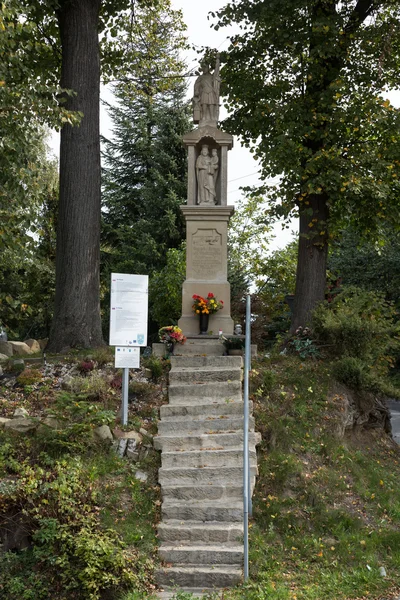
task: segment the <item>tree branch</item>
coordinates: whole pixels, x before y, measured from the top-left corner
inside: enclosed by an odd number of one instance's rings
[[[353,11],[345,28],[345,33],[354,33],[358,28],[367,18],[383,1],[369,0],[358,0],[358,1]]]

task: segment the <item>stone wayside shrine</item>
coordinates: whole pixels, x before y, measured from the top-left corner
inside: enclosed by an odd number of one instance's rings
[[[220,330],[229,335],[233,334],[233,321],[230,315],[230,285],[227,279],[227,232],[229,220],[235,208],[227,205],[228,152],[233,146],[233,136],[218,129],[220,75],[219,74],[219,57],[217,57],[214,72],[210,72],[208,64],[202,64],[202,73],[195,82],[193,104],[194,123],[198,123],[199,127],[184,136],[183,142],[188,151],[188,183],[187,204],[181,207],[186,223],[187,238],[186,277],[182,292],[182,316],[178,323],[185,335],[190,337],[199,334],[199,321],[193,313],[192,308],[194,294],[205,297],[211,292],[224,303],[224,309],[210,316],[208,329],[215,334]]]

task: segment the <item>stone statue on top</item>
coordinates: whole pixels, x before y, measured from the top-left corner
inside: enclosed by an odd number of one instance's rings
[[[219,54],[217,54],[214,71],[212,74],[210,71],[210,65],[204,59],[201,64],[202,73],[197,78],[194,86],[193,109],[193,119],[195,124],[199,124],[200,127],[207,126],[217,127],[219,115],[219,103],[220,85],[221,81],[220,76],[220,63]]]

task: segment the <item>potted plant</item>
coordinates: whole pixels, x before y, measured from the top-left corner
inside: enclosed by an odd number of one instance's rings
[[[160,341],[166,345],[166,355],[173,354],[175,344],[183,344],[186,342],[186,338],[183,334],[182,330],[177,326],[170,325],[172,326],[166,326],[159,329],[159,337]]]
[[[231,355],[243,355],[244,351],[245,343],[245,338],[235,337],[223,338],[223,343],[228,354]]]
[[[192,309],[195,314],[199,315],[200,325],[200,335],[206,335],[208,330],[209,315],[215,313],[223,308],[223,300],[217,300],[213,293],[209,292],[206,298],[195,294],[192,297],[193,300]]]

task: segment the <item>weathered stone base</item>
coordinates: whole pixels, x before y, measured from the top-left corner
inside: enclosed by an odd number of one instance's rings
[[[182,317],[178,320],[178,325],[182,330],[186,336],[195,335],[199,334],[199,316],[194,314],[192,310],[193,296],[195,294],[205,297],[211,292],[214,294],[217,300],[221,300],[224,304],[224,308],[217,312],[209,316],[209,324],[208,331],[217,336],[220,329],[227,335],[233,335],[234,321],[230,316],[230,285],[227,281],[218,283],[214,281],[206,282],[202,281],[198,282],[187,280],[183,283],[182,294]]]

